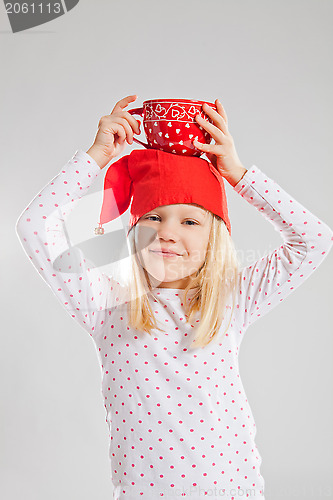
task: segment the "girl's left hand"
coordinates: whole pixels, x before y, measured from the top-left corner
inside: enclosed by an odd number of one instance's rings
[[[228,129],[228,121],[226,113],[220,101],[216,99],[215,103],[217,111],[212,108],[205,102],[202,107],[203,111],[212,119],[213,123],[208,122],[198,114],[195,118],[198,125],[208,132],[215,141],[215,144],[203,144],[194,139],[193,144],[197,149],[205,153],[212,164],[216,167],[220,174],[228,180],[238,174],[243,169],[246,171],[240,160],[236,151],[233,139]]]

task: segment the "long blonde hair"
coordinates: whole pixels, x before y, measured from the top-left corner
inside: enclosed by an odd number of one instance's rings
[[[202,313],[191,348],[203,347],[209,344],[218,333],[226,314],[228,298],[232,297],[232,306],[229,321],[222,335],[226,333],[229,327],[234,307],[237,277],[239,270],[239,265],[233,241],[223,220],[214,214],[208,211],[211,218],[211,226],[205,261],[190,284],[185,289],[185,304],[189,303],[186,313],[186,322],[190,323],[198,313]],[[151,336],[151,330],[156,329],[163,332],[158,326],[147,296],[152,289],[151,283],[148,274],[139,261],[135,241],[135,225],[129,231],[129,237],[131,252],[132,273],[129,279],[129,288],[130,300],[128,304],[129,324],[132,328],[148,332]],[[191,300],[187,302],[187,292],[198,287]]]

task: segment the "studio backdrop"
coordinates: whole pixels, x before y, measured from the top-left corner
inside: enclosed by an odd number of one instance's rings
[[[58,174],[79,148],[86,152],[93,143],[101,116],[110,114],[116,102],[128,95],[137,94],[136,108],[148,99],[175,98],[222,102],[228,116],[230,130],[242,163],[248,170],[254,164],[332,229],[332,194],[332,29],[333,3],[328,0],[237,0],[175,1],[130,0],[66,1],[52,2],[5,2],[0,6],[1,70],[1,195],[2,227],[1,250],[1,398],[0,497],[9,500],[84,500],[113,498],[108,451],[108,430],[100,387],[101,373],[92,339],[66,312],[28,260],[15,231],[16,220],[38,192]],[[240,373],[257,425],[256,442],[261,454],[266,499],[277,500],[322,500],[332,498],[332,285],[332,253],[317,271],[291,296],[248,329],[239,354]],[[281,236],[226,183],[233,237],[241,265],[247,266],[281,246]],[[102,200],[104,169],[68,220],[66,229],[73,245],[88,245],[94,238]],[[126,232],[130,210],[105,227],[110,243],[110,254],[98,264],[104,273],[117,276],[127,264]],[[135,143],[126,146],[124,154],[143,147]]]

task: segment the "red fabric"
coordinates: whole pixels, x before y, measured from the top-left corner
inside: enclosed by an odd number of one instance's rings
[[[127,210],[133,197],[130,213],[130,228],[137,223],[138,219],[146,213],[159,206],[182,203],[195,203],[221,217],[224,221],[231,235],[231,227],[228,215],[227,201],[223,178],[212,164],[208,161],[198,157],[182,156],[154,149],[142,149],[133,151],[110,166],[105,174],[103,201],[100,216],[100,225],[104,224],[117,218]]]

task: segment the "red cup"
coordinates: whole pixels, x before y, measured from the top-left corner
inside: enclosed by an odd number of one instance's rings
[[[212,139],[211,135],[196,122],[195,117],[198,113],[206,120],[212,123],[212,120],[203,112],[202,107],[205,101],[192,100],[186,99],[156,99],[144,101],[142,107],[128,110],[131,115],[137,114],[143,118],[143,126],[147,138],[148,144],[142,142],[134,137],[133,140],[148,149],[157,149],[176,154],[188,156],[201,156],[203,153],[194,146],[192,141],[195,139],[202,143],[209,144]],[[207,104],[216,110],[216,105],[207,101]]]

